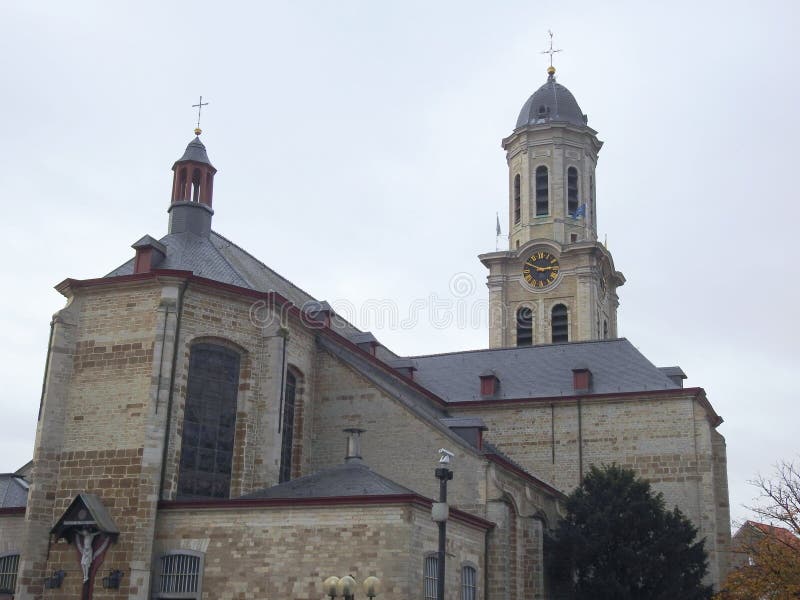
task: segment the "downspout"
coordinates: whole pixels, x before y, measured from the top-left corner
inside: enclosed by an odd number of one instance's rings
[[[578,485],[580,485],[583,479],[583,451],[582,444],[583,446],[582,435],[582,403],[581,399],[578,399],[578,449],[579,471],[579,478]]]
[[[53,342],[56,317],[55,316],[51,319],[50,326],[50,331],[46,357],[44,372],[43,376],[39,410],[37,417],[37,421],[40,421],[44,398],[45,396],[46,386],[50,363],[50,359],[52,351],[52,346]]]
[[[170,372],[170,379],[167,404],[166,425],[165,423],[162,457],[160,472],[158,496],[160,500],[163,494],[168,450],[169,435],[171,424],[171,409],[173,401],[177,358],[179,345],[183,300],[189,281],[185,279],[179,291],[176,309],[176,317],[175,338],[173,344],[173,354]],[[168,310],[165,319],[164,333],[166,333],[168,318]],[[162,365],[163,363],[163,344],[162,346]]]

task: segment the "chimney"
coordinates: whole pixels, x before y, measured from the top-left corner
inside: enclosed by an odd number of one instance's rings
[[[572,369],[573,375],[573,388],[576,393],[588,393],[592,387],[592,373],[587,366],[580,366]]]
[[[347,442],[345,462],[348,463],[362,463],[361,448],[361,434],[365,432],[365,429],[353,428],[350,428],[342,430],[348,435]]]
[[[480,375],[481,389],[481,396],[493,396],[499,393],[500,381],[493,370],[487,370]]]
[[[148,235],[146,235],[132,245],[136,252],[134,266],[134,273],[142,273],[149,272],[160,264],[166,256],[166,247],[158,241]]]

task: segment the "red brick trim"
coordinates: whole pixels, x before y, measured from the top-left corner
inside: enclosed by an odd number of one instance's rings
[[[489,407],[495,408],[525,404],[575,403],[579,400],[592,402],[610,399],[617,399],[624,400],[636,398],[646,398],[670,396],[687,398],[691,397],[703,406],[706,411],[710,423],[715,427],[724,422],[723,418],[717,414],[707,398],[703,388],[696,387],[692,388],[686,388],[607,393],[589,394],[583,394],[567,396],[533,397],[514,398],[494,400],[454,401],[448,402],[446,406],[462,409],[481,409]]]
[[[311,506],[332,507],[354,505],[380,505],[407,504],[421,508],[429,508],[434,504],[432,500],[416,494],[391,494],[393,495],[367,496],[319,497],[313,498],[250,498],[224,499],[159,501],[158,508],[162,510],[218,509],[229,510],[260,508],[288,508],[304,506]],[[496,527],[494,523],[461,510],[450,507],[450,517],[457,521],[486,530]]]
[[[0,507],[0,516],[17,515],[24,515],[27,507]]]

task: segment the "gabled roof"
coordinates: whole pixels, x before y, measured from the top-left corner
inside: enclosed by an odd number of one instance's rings
[[[681,388],[648,360],[625,337],[619,339],[461,352],[412,357],[418,369],[414,375],[414,380],[449,402],[487,400],[480,393],[480,374],[492,370],[500,382],[498,393],[492,396],[493,401],[506,399],[569,396],[575,396],[572,368],[588,368],[592,374],[592,393],[635,392]]]
[[[786,528],[748,520],[739,529],[733,536],[734,541],[741,537],[746,529],[750,528],[767,537],[773,538],[783,543],[795,548],[800,549],[800,538],[790,530]]]
[[[98,496],[88,493],[80,493],[74,499],[67,509],[52,528],[51,533],[55,534],[57,539],[71,535],[72,531],[89,528],[114,536],[119,535],[119,529]]]
[[[15,474],[0,474],[0,508],[12,508],[25,507],[27,503],[28,488],[28,484],[25,479]]]
[[[371,470],[362,460],[351,459],[347,462],[315,473],[242,496],[242,498],[317,498],[390,496],[417,493]]]

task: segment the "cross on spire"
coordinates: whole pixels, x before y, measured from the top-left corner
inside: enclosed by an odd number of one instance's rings
[[[550,38],[550,44],[549,49],[540,52],[543,54],[550,54],[550,67],[548,70],[548,74],[552,69],[554,73],[553,60],[553,56],[554,54],[562,51],[562,49],[553,49],[553,34],[551,30],[547,30]]]
[[[208,102],[203,103],[202,98],[202,94],[199,98],[198,104],[192,105],[193,109],[194,107],[198,108],[198,114],[197,125],[195,131],[195,135],[199,135],[203,132],[200,128],[200,124],[201,114],[202,107],[208,105]]]

